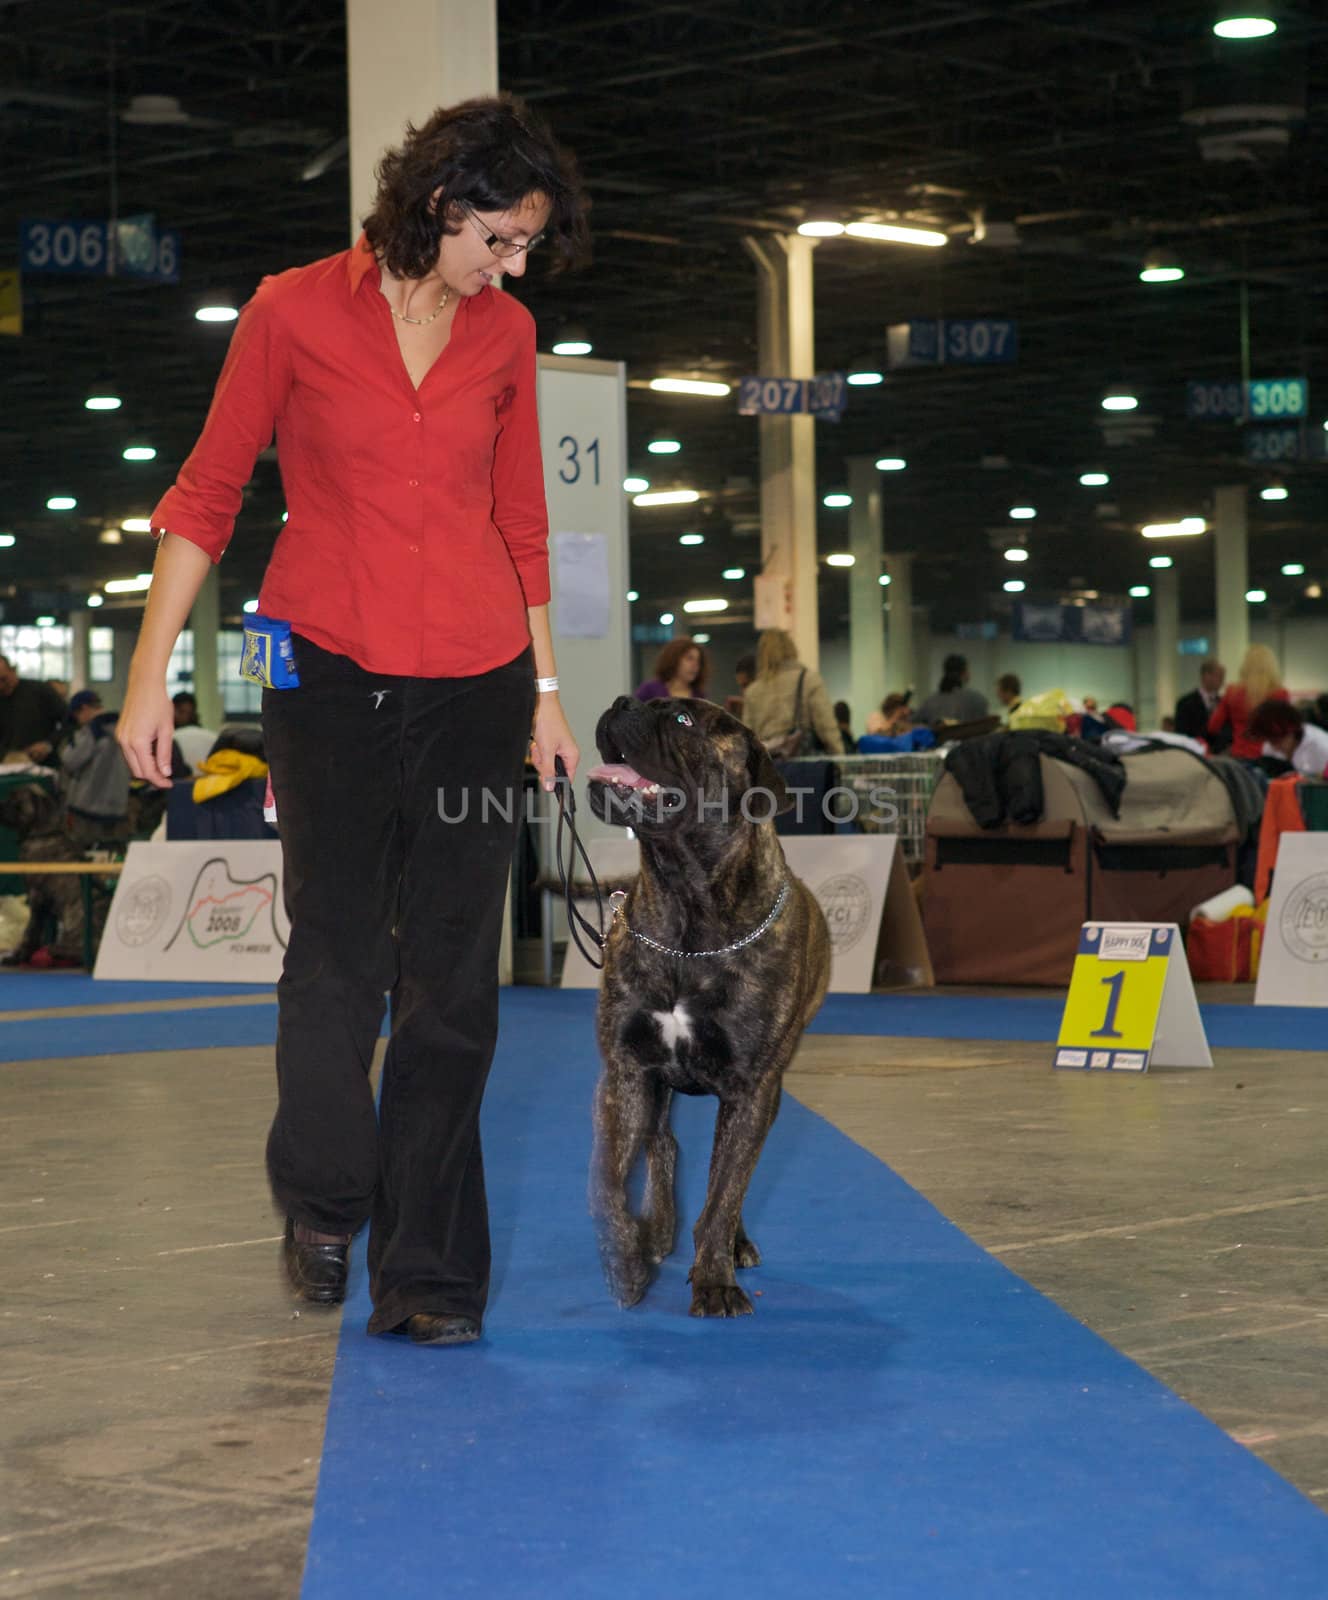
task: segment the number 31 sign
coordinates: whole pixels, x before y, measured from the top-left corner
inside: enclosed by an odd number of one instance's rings
[[[1142,1072],[1153,1066],[1212,1067],[1212,1061],[1178,927],[1173,924],[1089,924],[1083,926],[1057,1043],[1056,1068]]]

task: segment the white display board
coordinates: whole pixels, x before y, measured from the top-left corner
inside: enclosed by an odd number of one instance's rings
[[[791,871],[814,891],[826,917],[832,949],[831,992],[869,993],[879,972],[891,974],[887,982],[930,985],[933,979],[920,918],[896,837],[877,835],[788,836],[780,839]],[[587,847],[597,878],[622,879],[638,870],[638,846],[620,834],[617,839],[598,839]],[[562,976],[563,988],[597,988],[600,976],[569,940]],[[593,901],[579,905],[592,924],[596,918]],[[749,930],[734,929],[735,939]]]
[[[289,930],[282,898],[280,845],[277,841],[211,840],[131,844],[110,908],[93,974],[96,979],[135,979],[159,981],[275,983],[280,976]]]
[[[1274,869],[1272,893],[1262,943],[1254,1004],[1328,1007],[1328,833],[1282,833]]]

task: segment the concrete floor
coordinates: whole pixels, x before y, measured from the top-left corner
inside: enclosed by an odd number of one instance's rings
[[[216,1049],[27,1063],[0,1070],[0,1226],[6,1281],[0,1333],[0,1600],[31,1595],[129,1600],[288,1600],[298,1594],[340,1314],[293,1308],[277,1271],[278,1226],[262,1184],[261,1151],[273,1097],[270,1049]],[[1322,1505],[1328,1503],[1328,1286],[1322,1134],[1328,1091],[1322,1055],[1217,1050],[1215,1071],[1122,1078],[1051,1072],[1048,1046],[808,1036],[793,1067],[788,1090],[890,1164],[987,1249],[1204,1411]]]

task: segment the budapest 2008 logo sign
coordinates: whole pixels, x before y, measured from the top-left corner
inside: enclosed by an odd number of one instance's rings
[[[1287,950],[1299,960],[1313,963],[1328,962],[1328,874],[1320,873],[1302,880],[1292,889],[1282,909],[1280,920],[1281,935]]]
[[[252,935],[256,939],[271,941],[273,937],[284,947],[285,942],[277,930],[274,913],[277,891],[276,874],[268,872],[249,880],[234,878],[225,859],[213,857],[201,867],[186,900],[186,911],[165,949],[169,950],[184,935],[197,949],[207,949],[220,944],[234,944]]]

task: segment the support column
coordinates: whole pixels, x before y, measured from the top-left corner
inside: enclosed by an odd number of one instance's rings
[[[200,725],[218,731],[225,719],[220,688],[218,662],[218,638],[220,622],[219,571],[217,564],[211,564],[189,616],[194,648],[194,688]]]
[[[920,704],[938,680],[932,668],[930,606],[915,603],[912,608],[912,674],[905,687],[914,689],[913,706]]]
[[[1215,608],[1217,624],[1217,655],[1226,667],[1229,679],[1234,680],[1249,644],[1248,570],[1247,489],[1242,484],[1218,487],[1215,497]]]
[[[1180,616],[1177,568],[1156,569],[1154,585],[1154,635],[1156,715],[1159,727],[1162,717],[1172,715],[1177,699],[1176,691]]]
[[[817,604],[815,421],[809,416],[761,416],[760,421],[762,551],[764,572],[779,576],[791,586],[791,630],[803,663],[814,669],[819,663],[819,630]],[[797,235],[778,237],[778,249],[764,239],[747,238],[743,241],[758,270],[758,358],[763,376],[811,377],[815,375],[812,250],[818,241]]]
[[[888,591],[878,582],[882,571],[882,498],[880,478],[872,457],[851,457],[848,461],[848,490],[853,500],[850,516],[850,552],[855,558],[850,573],[850,700],[855,724],[860,727],[869,711],[876,708],[885,694],[885,635],[883,606]]]
[[[417,126],[438,108],[498,91],[496,0],[393,0],[389,8],[377,0],[347,0],[347,36],[349,99],[351,238],[356,239],[376,189],[374,170],[384,151],[400,143],[408,120]]]
[[[885,556],[885,566],[891,581],[886,590],[889,603],[885,672],[884,693],[906,691],[915,679],[912,572],[912,553],[890,551]]]
[[[85,608],[70,612],[71,642],[71,669],[70,688],[71,694],[89,686],[90,662],[90,638],[91,612]]]

